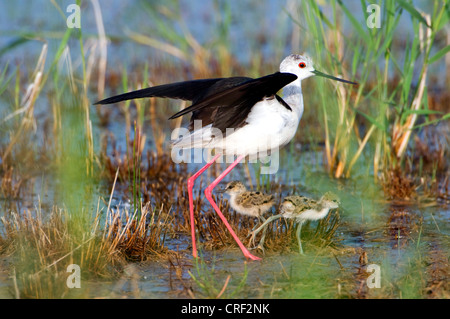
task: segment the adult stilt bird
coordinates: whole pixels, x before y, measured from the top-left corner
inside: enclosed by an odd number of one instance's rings
[[[238,157],[205,189],[206,197],[228,229],[246,257],[253,260],[261,259],[251,254],[241,242],[212,198],[212,192],[215,186],[246,156],[253,156],[260,153],[266,154],[277,150],[288,143],[294,136],[303,113],[303,103],[301,81],[309,77],[316,75],[351,84],[356,83],[340,79],[315,70],[311,59],[306,56],[291,54],[281,62],[280,71],[260,78],[238,77],[204,79],[173,83],[143,89],[111,97],[100,101],[94,104],[110,104],[132,99],[150,97],[163,97],[193,101],[191,105],[168,118],[173,119],[183,115],[191,113],[190,134],[174,141],[173,146],[181,148],[192,148],[196,147],[216,149],[216,155],[203,167],[188,179],[188,188],[193,256],[197,257],[195,234],[193,200],[193,188],[195,180],[222,155],[234,155]],[[276,93],[283,88],[283,99]],[[201,121],[201,126],[194,125],[197,121]]]

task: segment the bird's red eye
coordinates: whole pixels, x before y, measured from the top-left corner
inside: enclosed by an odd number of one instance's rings
[[[300,62],[299,65],[300,68],[305,68],[306,66],[307,65],[303,62]]]

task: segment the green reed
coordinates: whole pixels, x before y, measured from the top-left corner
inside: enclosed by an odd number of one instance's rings
[[[442,30],[448,20],[448,4],[434,2],[432,14],[421,12],[409,2],[403,1],[379,2],[381,24],[381,28],[369,28],[367,23],[370,13],[365,11],[369,3],[361,1],[361,7],[364,13],[364,20],[359,19],[347,2],[330,0],[324,6],[320,6],[314,1],[306,1],[304,8],[304,25],[297,22],[307,33],[307,41],[314,49],[316,66],[334,74],[342,74],[344,78],[359,82],[357,89],[339,83],[325,84],[326,80],[317,80],[316,90],[322,109],[323,123],[325,130],[326,156],[330,173],[337,177],[350,177],[356,165],[360,165],[364,156],[372,157],[374,175],[377,176],[380,169],[388,169],[403,159],[418,116],[426,116],[435,113],[427,109],[426,98],[426,79],[429,65],[443,61],[443,57],[450,49],[448,45],[431,56],[436,34]],[[400,38],[405,36],[400,28],[399,21],[406,16],[410,19],[413,30],[413,41],[407,40],[404,49],[398,43]],[[330,105],[331,87],[337,96]],[[350,25],[351,29],[344,31],[344,25]],[[361,131],[360,126],[361,121],[365,128]],[[441,120],[449,116],[444,114]]]

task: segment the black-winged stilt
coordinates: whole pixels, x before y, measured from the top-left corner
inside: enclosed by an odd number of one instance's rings
[[[172,146],[182,148],[193,148],[197,147],[216,149],[217,153],[205,166],[188,179],[188,188],[193,256],[197,257],[195,234],[193,200],[193,182],[223,154],[238,156],[205,190],[205,195],[239,246],[246,258],[257,260],[262,259],[251,254],[238,238],[212,198],[212,192],[215,186],[246,156],[253,156],[260,153],[264,154],[275,151],[289,142],[294,136],[303,113],[303,103],[301,81],[314,75],[320,76],[351,84],[356,83],[340,79],[315,70],[311,59],[307,56],[291,54],[280,63],[280,72],[258,78],[236,77],[194,80],[151,87],[111,97],[100,101],[94,104],[109,104],[131,99],[149,97],[165,97],[192,101],[192,105],[171,116],[170,120],[191,112],[190,134],[175,141]],[[283,98],[276,94],[283,87]],[[200,128],[195,128],[197,121],[201,121]],[[219,136],[218,132],[226,135]]]

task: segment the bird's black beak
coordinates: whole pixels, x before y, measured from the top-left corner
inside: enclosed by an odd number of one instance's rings
[[[226,188],[224,188],[216,190],[217,193],[225,193],[226,192]]]
[[[329,75],[326,74],[316,70],[312,71],[311,72],[316,75],[338,81],[350,84],[357,85],[358,85],[358,83],[345,80]]]

